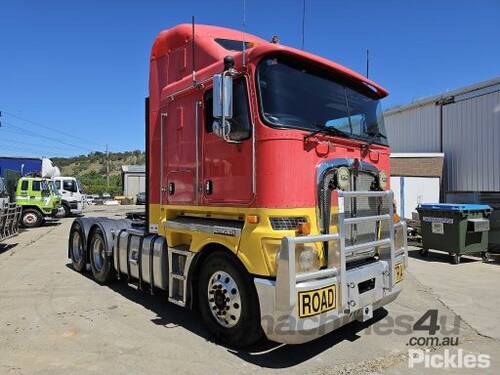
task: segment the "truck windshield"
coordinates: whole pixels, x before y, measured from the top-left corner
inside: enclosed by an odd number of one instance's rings
[[[81,194],[85,194],[81,181],[78,179],[76,179],[78,190]]]
[[[387,141],[380,102],[368,87],[356,89],[349,85],[318,72],[304,64],[277,57],[270,57],[263,60],[258,67],[257,77],[260,99],[260,108],[263,119],[268,125],[276,127],[301,129],[316,133],[321,132],[363,140],[372,143],[387,145]],[[336,129],[342,132],[331,131]]]

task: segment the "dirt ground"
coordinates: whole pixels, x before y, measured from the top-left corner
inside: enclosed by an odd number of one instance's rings
[[[150,295],[120,281],[108,286],[99,286],[88,273],[84,275],[74,272],[67,257],[67,238],[72,219],[68,218],[42,227],[23,232],[0,246],[0,374],[86,374],[205,373],[209,374],[272,373],[353,374],[441,373],[443,369],[425,368],[423,363],[416,363],[410,369],[409,350],[421,349],[430,355],[453,353],[490,356],[490,366],[485,369],[447,369],[447,373],[498,373],[500,348],[500,262],[484,263],[478,258],[467,258],[459,265],[451,265],[444,254],[432,253],[425,259],[420,258],[415,250],[410,251],[409,269],[402,293],[396,301],[376,312],[374,318],[366,323],[355,322],[317,340],[302,345],[294,346],[265,342],[243,351],[236,351],[213,341],[197,314],[168,303],[164,295]],[[457,337],[458,345],[449,347],[430,342],[419,345],[411,345],[412,338],[429,337],[428,332],[404,328],[410,327],[429,310],[437,310],[439,328],[433,338]],[[96,207],[86,215],[117,217],[136,207]]]

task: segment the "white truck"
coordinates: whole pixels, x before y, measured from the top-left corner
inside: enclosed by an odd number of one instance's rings
[[[80,182],[77,178],[73,177],[63,176],[58,176],[52,178],[56,187],[62,195],[62,199],[61,203],[64,210],[64,216],[66,217],[72,214],[82,214],[84,209],[86,205],[86,197],[83,190],[82,186]]]

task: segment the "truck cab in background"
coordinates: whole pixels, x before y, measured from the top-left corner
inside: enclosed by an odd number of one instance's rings
[[[79,180],[74,177],[57,176],[52,179],[53,183],[54,181],[55,186],[60,193],[62,197],[61,205],[64,211],[65,218],[71,214],[82,214],[86,204],[86,198],[81,184]]]
[[[16,203],[22,207],[21,224],[25,227],[37,227],[42,225],[47,217],[55,217],[62,212],[61,203],[61,195],[52,186],[52,180],[38,177],[23,177],[17,182],[16,199]]]

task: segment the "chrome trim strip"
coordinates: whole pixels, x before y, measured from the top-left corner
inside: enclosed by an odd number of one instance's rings
[[[217,235],[222,235],[234,237],[237,237],[241,235],[241,229],[237,228],[220,225],[214,225],[197,223],[193,222],[189,223],[181,223],[174,220],[167,220],[165,224],[165,228],[201,232]]]

